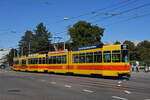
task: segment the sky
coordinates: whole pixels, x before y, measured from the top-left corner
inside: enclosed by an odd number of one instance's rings
[[[150,27],[149,29],[150,23],[150,1],[148,0],[1,0],[0,5],[0,48],[17,48],[18,44],[18,42],[24,34],[26,30],[30,30],[34,32],[34,29],[35,31],[37,25],[41,22],[43,22],[47,29],[51,33],[53,37],[58,37],[56,36],[62,37],[62,41],[57,38],[53,39],[53,42],[56,42],[63,41],[64,33],[66,33],[68,25],[69,26],[71,26],[81,20],[89,22],[93,25],[96,25],[105,29],[103,38],[102,39],[103,42],[116,41],[121,41],[128,40],[132,41],[137,40],[141,40],[141,41],[150,39],[150,31],[149,33]],[[64,20],[65,16],[69,20]],[[67,34],[66,38],[69,39],[69,37]]]

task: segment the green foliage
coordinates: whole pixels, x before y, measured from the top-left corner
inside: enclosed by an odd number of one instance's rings
[[[148,41],[144,41],[140,43],[139,43],[136,48],[136,52],[138,56],[138,60],[141,61],[146,65],[150,66],[150,42]]]
[[[32,31],[28,30],[26,31],[24,36],[22,36],[21,40],[19,42],[19,50],[21,55],[21,51],[23,54],[24,55],[28,55],[29,51],[29,46],[31,42],[31,38],[33,37]],[[23,53],[22,51],[23,49]]]
[[[44,25],[42,24],[44,23],[39,23],[41,24],[38,24],[36,28],[35,33],[31,40],[31,52],[34,53],[46,53],[51,50],[50,46],[51,42],[50,37],[51,39],[51,33],[49,32],[48,31]]]
[[[113,44],[118,45],[116,44],[121,44],[120,41],[117,41]]]
[[[15,49],[11,49],[8,55],[6,55],[7,61],[9,64],[9,65],[13,65],[13,58],[17,56],[17,50]]]
[[[127,40],[123,42],[123,44],[127,44],[129,48],[130,59],[131,61],[136,60],[136,54],[135,47],[134,43],[128,40]]]
[[[95,25],[91,25],[91,23],[88,23],[84,21],[80,21],[78,22],[71,27],[69,27],[68,32],[72,41],[72,48],[83,46],[91,45],[96,44],[100,44],[101,42],[101,37],[103,36],[104,30],[104,29],[99,27]]]
[[[30,50],[30,53],[47,53],[48,51],[53,49],[51,45],[51,39],[50,41],[51,35],[50,31],[49,33],[48,31],[44,25],[42,24],[44,23],[39,23],[41,24],[38,24],[35,30],[34,29],[35,34],[31,33],[33,32],[29,30],[26,31],[24,36],[22,36],[21,40],[19,42],[19,52],[21,56],[22,54],[27,56],[29,53]]]

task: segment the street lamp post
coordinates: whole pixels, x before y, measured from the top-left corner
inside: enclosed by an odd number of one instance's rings
[[[64,33],[64,52],[65,50],[65,44],[66,38],[65,40],[66,33]]]
[[[65,50],[65,43],[66,39],[65,36],[66,38],[66,33],[64,33],[64,52]],[[64,20],[68,20],[70,18],[64,17]]]
[[[28,57],[30,54],[30,41],[29,44],[29,52]]]

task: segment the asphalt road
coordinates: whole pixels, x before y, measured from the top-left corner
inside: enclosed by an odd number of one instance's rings
[[[130,80],[123,79],[109,78],[97,78],[82,76],[81,76],[59,75],[46,73],[36,73],[22,72],[18,72],[7,70],[0,70],[0,100],[150,100],[150,73],[146,73],[140,72],[139,73],[133,72],[131,77]]]

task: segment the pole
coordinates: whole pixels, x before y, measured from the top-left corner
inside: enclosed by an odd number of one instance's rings
[[[29,54],[27,55],[30,55],[30,41],[29,44]]]
[[[21,50],[21,56],[23,56],[23,47]]]
[[[19,56],[19,51],[17,51],[17,59]]]
[[[65,50],[65,43],[66,39],[65,38],[66,34],[64,32],[64,52]]]
[[[66,39],[65,38],[66,34],[64,32],[64,52],[65,50],[65,43]],[[64,20],[68,20],[70,18],[64,17]]]
[[[14,58],[15,56],[15,48],[14,50]]]

